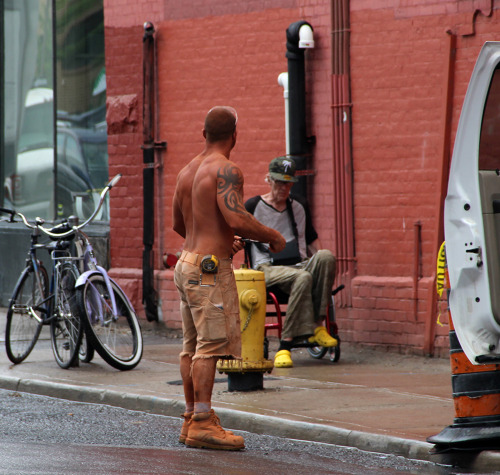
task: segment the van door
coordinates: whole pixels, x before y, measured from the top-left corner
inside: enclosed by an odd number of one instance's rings
[[[500,42],[486,42],[481,50],[471,77],[461,114],[454,147],[444,214],[447,261],[451,288],[449,305],[458,340],[469,360],[474,364],[500,362],[500,143]]]

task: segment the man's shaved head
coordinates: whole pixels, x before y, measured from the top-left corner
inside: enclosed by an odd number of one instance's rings
[[[215,106],[207,114],[204,126],[207,141],[212,142],[217,142],[226,140],[232,137],[236,129],[237,120],[238,120],[236,111],[234,108],[227,106]]]

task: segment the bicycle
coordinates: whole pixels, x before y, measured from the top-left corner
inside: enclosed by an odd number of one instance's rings
[[[99,202],[91,216],[83,224],[78,224],[78,218],[73,217],[52,229],[44,229],[42,220],[37,219],[34,225],[30,224],[22,214],[7,210],[2,210],[20,216],[24,224],[34,230],[32,234],[32,245],[30,249],[28,263],[17,284],[7,315],[6,347],[9,358],[15,363],[24,360],[29,354],[37,341],[42,325],[54,319],[53,313],[44,309],[44,304],[56,301],[53,294],[45,297],[43,282],[47,273],[41,263],[36,258],[36,249],[52,245],[41,245],[37,242],[40,231],[59,242],[69,242],[73,246],[73,255],[66,257],[77,270],[73,274],[74,280],[68,281],[66,287],[71,283],[71,294],[70,307],[73,313],[83,325],[87,344],[81,346],[83,331],[78,335],[70,345],[71,353],[71,362],[63,367],[70,367],[78,356],[83,361],[91,361],[94,349],[109,364],[118,370],[128,370],[134,368],[141,361],[143,350],[143,343],[140,325],[134,309],[127,296],[115,281],[111,279],[104,268],[99,266],[88,238],[82,229],[94,219],[103,204],[107,193],[121,178],[120,174],[112,179],[101,193]],[[11,340],[12,322],[17,314],[24,317],[25,324],[34,326],[33,321],[37,322],[40,327],[26,332],[31,343],[26,345],[24,351],[16,356],[12,350],[13,346]],[[31,295],[23,305],[16,305],[18,292],[31,274],[35,276],[35,286],[31,285]]]
[[[69,252],[70,241],[61,238],[46,244],[38,243],[42,232],[49,232],[55,236],[62,229],[60,225],[46,231],[42,226],[43,220],[37,218],[34,225],[30,224],[22,214],[11,210],[1,209],[2,212],[11,214],[9,222],[14,222],[14,216],[19,216],[27,226],[33,230],[26,265],[17,282],[8,308],[5,341],[6,350],[9,360],[15,364],[21,363],[29,356],[39,338],[43,325],[50,325],[51,343],[56,362],[65,370],[74,364],[82,336],[81,318],[77,315],[74,287],[79,274]],[[43,264],[36,256],[39,249],[46,249],[50,254],[54,266],[49,288],[48,273]]]

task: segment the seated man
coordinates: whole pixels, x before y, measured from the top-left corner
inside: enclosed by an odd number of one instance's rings
[[[320,322],[325,318],[327,306],[330,301],[335,276],[336,264],[335,258],[329,250],[321,250],[317,234],[312,224],[307,205],[303,198],[290,196],[291,187],[297,180],[295,173],[296,165],[292,158],[278,157],[271,161],[266,179],[270,186],[270,192],[261,196],[256,196],[246,201],[245,208],[263,224],[280,232],[287,240],[285,249],[279,253],[271,253],[267,244],[250,243],[251,267],[265,273],[266,287],[276,286],[290,296],[279,348],[274,360],[274,367],[292,367],[291,350],[295,343],[308,339],[309,343],[315,343],[324,347],[332,347],[338,344],[337,340],[329,335],[326,329]]]

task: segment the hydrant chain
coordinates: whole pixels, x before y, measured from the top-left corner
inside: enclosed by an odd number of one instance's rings
[[[247,318],[243,327],[241,331],[242,334],[245,331],[249,324],[251,319],[251,317],[253,313],[254,305],[251,305],[250,309],[249,310]]]

